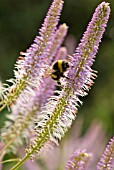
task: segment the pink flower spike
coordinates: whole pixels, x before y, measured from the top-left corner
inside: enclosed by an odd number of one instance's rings
[[[98,161],[97,170],[113,170],[114,168],[114,136],[110,141],[105,150],[99,162]]]

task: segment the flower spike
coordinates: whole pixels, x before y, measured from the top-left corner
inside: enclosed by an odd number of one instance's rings
[[[52,43],[54,39],[54,35],[57,28],[56,26],[57,26],[60,16],[61,11],[63,6],[63,0],[54,0],[48,12],[43,24],[42,23],[42,27],[39,32],[40,36],[36,36],[36,37],[33,44],[31,46],[27,51],[28,52],[24,53],[25,57],[24,64],[22,61],[22,69],[20,64],[18,65],[17,63],[17,67],[18,71],[17,73],[21,74],[23,78],[23,74],[25,71],[25,75],[27,72],[27,80],[28,78],[33,80],[40,75],[39,72],[41,69],[42,71],[42,60],[45,62],[43,63],[48,65],[47,61],[48,62],[50,61],[49,54],[50,50],[52,46]],[[16,77],[18,80],[18,75]],[[19,69],[18,68],[19,65]]]
[[[85,150],[77,149],[70,158],[65,169],[68,170],[85,170],[87,166],[88,162],[91,157],[91,156],[90,152],[88,155],[88,152],[87,154]]]
[[[30,92],[29,97],[22,93],[16,101],[16,104],[12,105],[12,118],[11,116],[3,128],[2,137],[2,141],[4,141],[7,145],[7,150],[8,152],[10,147],[10,151],[14,152],[15,151],[16,153],[16,147],[21,144],[23,143],[23,139],[28,139],[30,135],[29,134],[29,130],[30,132],[33,127],[35,118],[39,116],[39,112],[41,111],[41,107],[47,102],[47,99],[53,95],[55,88],[55,83],[49,76],[48,78],[44,78],[42,82],[40,83],[39,88],[31,89],[29,89]],[[67,32],[67,28],[66,24],[63,24],[56,30],[55,35],[55,40],[49,54],[50,60],[52,57],[54,61],[54,55],[59,49],[60,46]],[[2,154],[6,149],[6,145],[5,145],[1,152]],[[15,133],[15,129],[17,129],[18,133]],[[12,122],[17,122],[13,124],[12,123]]]
[[[110,141],[105,150],[99,162],[98,163],[97,170],[110,170],[114,169],[114,136]]]
[[[54,39],[54,35],[57,28],[56,26],[57,26],[60,16],[61,11],[63,6],[63,0],[54,0],[50,8],[42,26],[39,33],[40,35],[35,38],[34,42],[28,50],[24,53],[21,52],[21,53],[24,57],[24,59],[21,59],[17,60],[17,62],[15,66],[16,68],[16,70],[14,70],[15,78],[14,80],[13,78],[13,89],[12,91],[12,87],[6,88],[4,86],[3,100],[0,104],[1,106],[0,111],[4,109],[7,105],[8,106],[13,103],[23,91],[24,91],[24,94],[29,95],[30,92],[29,91],[30,88],[38,87],[41,81],[43,76],[46,69],[46,66],[49,65],[51,59],[49,56],[50,51],[52,47],[52,43]],[[42,62],[43,60],[44,62],[44,63]],[[29,84],[29,89],[28,87]],[[33,82],[34,80],[34,84]]]
[[[73,81],[71,81],[71,85],[70,86],[78,91],[79,89],[79,94],[81,93],[80,89],[83,89],[88,91],[89,84],[93,83],[92,79],[90,78],[96,76],[92,69],[90,68],[92,65],[94,61],[96,55],[98,51],[99,43],[100,43],[107,24],[108,18],[109,20],[110,10],[109,3],[102,2],[96,9],[91,21],[88,26],[86,31],[84,34],[82,40],[81,38],[81,42],[76,49],[76,53],[73,56],[71,60],[71,68],[73,68],[69,71],[68,76],[71,80],[75,80]],[[83,96],[83,93],[82,94]]]

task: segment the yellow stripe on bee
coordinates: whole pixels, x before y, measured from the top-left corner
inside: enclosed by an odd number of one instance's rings
[[[52,73],[51,76],[53,78],[57,78],[57,75],[56,75]]]
[[[63,60],[58,60],[58,67],[60,70],[60,72],[63,72],[62,66]]]

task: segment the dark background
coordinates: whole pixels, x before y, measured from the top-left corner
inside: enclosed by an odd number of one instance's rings
[[[19,55],[20,51],[25,51],[30,45],[35,37],[38,33],[38,29],[40,28],[44,18],[45,18],[48,9],[52,1],[50,0],[0,0],[0,78],[4,83],[8,79],[13,77],[13,70],[16,59]],[[114,1],[112,0],[109,1],[111,6],[111,14],[106,31],[102,40],[99,51],[97,55],[96,61],[94,64],[93,69],[98,70],[98,76],[96,80],[94,85],[90,91],[88,96],[83,99],[84,103],[79,110],[78,116],[84,117],[83,130],[83,134],[94,119],[101,122],[106,133],[108,140],[114,133],[114,73],[114,12],[113,14],[114,8]],[[68,34],[74,36],[78,44],[85,30],[87,25],[90,20],[95,9],[100,2],[101,4],[101,0],[65,0],[64,7],[63,9],[60,23],[65,23],[69,26],[69,30]]]

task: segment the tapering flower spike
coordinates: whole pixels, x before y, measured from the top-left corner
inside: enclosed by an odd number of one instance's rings
[[[6,123],[2,130],[2,139],[0,140],[4,141],[5,145],[1,152],[1,156],[3,152],[4,154],[4,150],[8,152],[10,147],[10,151],[16,152],[16,147],[21,144],[23,143],[23,139],[28,139],[30,135],[29,134],[29,130],[30,132],[33,127],[34,123],[34,121],[39,115],[40,110],[41,112],[41,107],[46,103],[48,98],[52,96],[54,92],[56,83],[49,77],[48,78],[44,78],[42,82],[40,83],[38,88],[30,89],[28,90],[31,92],[28,96],[22,93],[18,98],[16,101],[16,104],[12,105],[12,116],[8,117],[10,119]],[[61,47],[59,50],[59,48],[67,32],[67,28],[66,24],[63,24],[56,30],[55,35],[55,40],[48,56],[54,60],[55,57],[54,56],[57,52],[58,51],[56,50],[61,51]],[[62,54],[62,55],[66,55],[67,54],[64,48],[65,53],[64,51]],[[63,57],[64,56],[61,56],[61,60]],[[16,132],[15,134],[15,129],[17,129]],[[14,124],[12,123],[15,122]]]
[[[61,47],[58,52],[56,58],[55,56],[55,61],[60,60],[58,59],[66,60],[68,58],[65,58],[69,55],[67,55],[67,51],[66,47]]]
[[[109,18],[110,12],[110,8],[108,3],[103,2],[98,6],[88,27],[81,41],[81,42],[76,50],[76,52],[71,58],[71,63],[68,74],[67,75],[69,79],[67,80],[63,78],[61,84],[63,88],[61,92],[57,92],[60,95],[51,97],[48,103],[43,107],[42,106],[42,111],[40,114],[40,118],[41,119],[37,118],[38,125],[36,127],[35,131],[37,135],[33,143],[27,150],[27,152],[24,158],[11,169],[13,170],[17,169],[20,166],[29,158],[35,154],[39,154],[41,149],[50,141],[57,143],[64,135],[64,134],[68,129],[71,125],[73,120],[75,119],[77,111],[77,108],[81,102],[79,99],[79,96],[84,96],[88,93],[86,93],[90,88],[92,86],[95,75],[93,71],[90,67],[91,67],[94,61],[95,56],[98,50],[98,47],[102,37]]]
[[[56,32],[57,27],[56,27],[60,18],[60,14],[62,9],[63,4],[63,0],[54,0],[48,12],[43,24],[42,23],[42,28],[41,28],[39,33],[40,35],[35,38],[34,42],[31,46],[27,51],[28,52],[24,53],[25,57],[24,63],[22,63],[22,68],[20,68],[21,65],[19,64],[19,72],[22,76],[23,78],[23,74],[27,74],[27,77],[31,78],[33,80],[40,75],[39,72],[41,69],[42,71],[42,62],[43,64],[47,63],[48,64],[50,60],[51,60],[49,56],[50,50],[52,46],[52,44],[54,40],[55,30]],[[18,66],[17,64],[17,68],[18,70]],[[23,70],[24,68],[25,70],[25,71]],[[19,77],[18,75],[17,78]],[[43,59],[43,63],[42,61]]]
[[[85,170],[88,164],[89,160],[90,159],[92,155],[90,153],[86,153],[86,150],[77,149],[70,158],[65,169],[66,170]]]
[[[55,33],[53,44],[49,54],[49,58],[51,59],[51,65],[53,61],[54,62],[55,59],[56,61],[58,57],[60,59],[64,58],[59,56],[57,57],[59,49],[62,44],[64,39],[67,34],[68,28],[68,27],[65,23],[61,25],[60,25],[56,32]],[[64,51],[66,50],[63,50],[63,54],[64,56]],[[67,51],[65,57],[65,59],[67,55]],[[63,48],[65,48],[64,46]]]
[[[88,85],[92,83],[94,83],[90,80],[94,75],[94,73],[92,73],[92,69],[90,68],[92,65],[94,61],[96,55],[98,51],[99,44],[101,41],[101,39],[105,30],[106,25],[109,18],[110,12],[110,10],[109,3],[102,2],[96,9],[91,21],[88,26],[86,32],[85,32],[81,41],[81,42],[76,49],[76,53],[73,56],[71,60],[71,68],[73,68],[69,70],[68,76],[71,80],[73,79],[74,81],[71,81],[71,88],[73,87],[80,95],[80,89],[84,89],[88,90]],[[79,93],[78,91],[79,89]]]
[[[56,26],[57,26],[62,8],[63,4],[63,0],[54,0],[50,8],[42,26],[39,33],[40,35],[35,38],[34,42],[31,46],[25,53],[20,53],[25,56],[24,57],[22,60],[22,57],[17,61],[16,66],[16,70],[14,70],[15,78],[17,79],[12,79],[12,87],[4,88],[3,93],[3,100],[0,104],[1,106],[0,111],[4,109],[5,107],[10,105],[12,102],[16,100],[21,93],[21,92],[25,90],[25,94],[29,93],[30,85],[32,89],[33,88],[39,85],[41,81],[43,76],[46,69],[46,63],[48,66],[51,60],[51,59],[49,56],[50,50],[51,50],[54,39],[55,32],[57,28]],[[28,86],[29,84],[29,88]]]
[[[99,162],[98,163],[97,170],[113,170],[114,168],[114,136],[110,141],[105,150]]]

